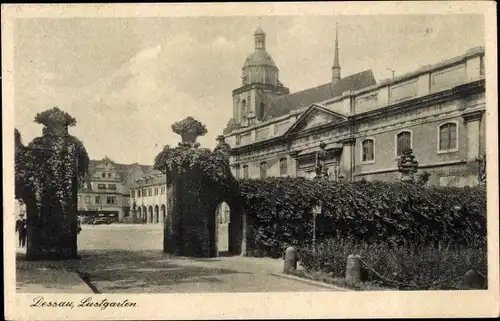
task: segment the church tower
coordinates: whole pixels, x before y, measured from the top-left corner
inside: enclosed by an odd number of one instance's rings
[[[279,71],[273,59],[266,51],[266,35],[259,26],[254,33],[254,51],[246,59],[242,69],[242,82],[241,86],[233,91],[233,117],[236,122],[243,126],[252,125],[253,122],[264,121],[267,110],[272,99],[278,96],[289,94],[289,89],[283,86],[279,79]]]
[[[341,68],[339,62],[339,56],[338,37],[338,22],[336,25],[336,34],[335,45],[334,62],[332,68],[332,84],[335,84],[341,77]]]

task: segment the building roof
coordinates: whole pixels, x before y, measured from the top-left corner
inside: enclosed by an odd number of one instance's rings
[[[106,157],[101,160],[90,160],[88,174],[85,179],[84,184],[79,190],[81,192],[87,191],[91,191],[91,186],[90,182],[97,169],[98,166],[107,161],[113,165],[117,174],[118,174],[122,183],[127,186],[134,181],[136,177],[141,175],[152,167],[148,165],[142,165],[137,163],[129,164],[124,164],[116,163],[109,159]]]
[[[328,100],[342,95],[343,92],[358,90],[371,86],[376,85],[376,81],[371,70],[366,70],[340,79],[334,83],[329,83],[308,89],[275,98],[271,103],[265,115],[265,120],[267,120],[284,115],[294,110],[306,107],[314,103]]]
[[[277,68],[275,63],[273,59],[265,50],[261,49],[257,49],[247,57],[244,64],[243,68],[245,68],[251,66],[270,66],[276,68]]]
[[[254,35],[265,35],[265,33],[261,27],[259,26],[258,26],[254,33]]]
[[[141,185],[137,181],[138,178],[144,178],[150,176],[159,178],[159,181],[165,180],[166,180],[166,177],[161,171],[155,170],[153,166],[150,166],[145,170],[138,175],[137,175],[132,179],[130,180],[128,185],[130,189],[138,186]],[[157,182],[159,182],[158,181],[154,181]]]

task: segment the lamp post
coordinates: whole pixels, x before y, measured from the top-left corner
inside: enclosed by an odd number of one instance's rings
[[[313,231],[312,240],[313,250],[315,253],[316,247],[316,220],[318,215],[321,215],[323,209],[323,205],[321,201],[319,201],[317,205],[314,206],[312,210],[313,218]]]
[[[413,154],[412,149],[406,149],[398,160],[398,169],[401,174],[401,182],[412,183],[414,182],[414,175],[418,170],[418,163],[415,158]]]

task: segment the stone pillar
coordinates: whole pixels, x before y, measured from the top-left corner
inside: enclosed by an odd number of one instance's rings
[[[340,174],[344,176],[344,180],[348,180],[349,181],[353,179],[354,169],[354,161],[355,153],[354,149],[355,147],[355,138],[349,138],[341,141],[343,146],[341,158],[340,163]]]
[[[361,267],[360,258],[356,255],[349,255],[347,259],[346,270],[346,274],[345,278],[346,282],[351,283],[358,283],[361,279]]]
[[[466,125],[467,131],[467,161],[474,161],[476,157],[480,155],[480,122],[483,114],[483,110],[478,110],[470,111],[466,111],[462,116]]]
[[[283,272],[287,274],[291,273],[297,269],[297,250],[293,247],[288,247],[285,252],[284,267]]]
[[[468,270],[464,276],[463,281],[463,285],[465,289],[485,289],[487,286],[487,282],[486,278],[482,274],[475,270]]]

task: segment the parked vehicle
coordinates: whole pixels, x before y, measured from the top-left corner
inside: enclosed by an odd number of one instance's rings
[[[111,218],[103,217],[98,217],[100,218],[95,218],[92,220],[92,224],[95,225],[104,224],[108,224],[108,225],[112,223],[113,222]]]
[[[82,217],[81,222],[81,224],[92,224],[92,223],[94,219],[95,218],[89,217]]]

